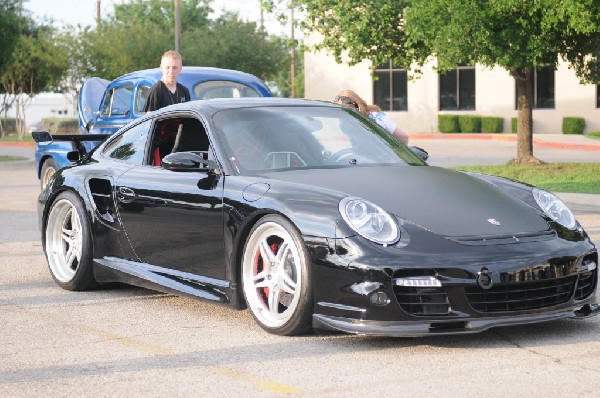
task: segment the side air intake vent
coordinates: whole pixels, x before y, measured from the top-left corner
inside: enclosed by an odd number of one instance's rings
[[[110,223],[114,223],[116,218],[115,216],[114,201],[112,198],[112,185],[110,181],[106,179],[93,178],[89,180],[89,187],[96,209],[103,220]]]

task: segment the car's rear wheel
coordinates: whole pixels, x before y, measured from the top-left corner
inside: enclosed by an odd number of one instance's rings
[[[45,250],[50,271],[55,281],[63,288],[69,290],[87,290],[96,286],[92,266],[92,249],[89,223],[86,214],[82,201],[77,195],[71,192],[62,192],[51,206],[45,229]]]
[[[56,162],[53,158],[49,158],[44,161],[41,169],[40,176],[40,182],[42,191],[46,186],[52,177],[58,169]]]
[[[310,330],[313,311],[313,293],[307,251],[300,235],[291,223],[279,216],[271,215],[262,218],[252,229],[246,241],[242,259],[242,281],[244,294],[247,304],[256,320],[262,328],[272,333],[282,335],[295,335],[304,333]]]

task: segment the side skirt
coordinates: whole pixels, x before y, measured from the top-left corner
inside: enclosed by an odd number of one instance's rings
[[[162,292],[202,299],[239,308],[237,301],[238,294],[230,282],[218,279],[210,278],[144,263],[121,259],[114,257],[105,257],[100,259],[94,259],[94,270],[97,281],[101,283],[120,282]]]

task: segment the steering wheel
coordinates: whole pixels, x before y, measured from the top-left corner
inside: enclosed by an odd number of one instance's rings
[[[357,155],[354,149],[355,148],[344,148],[334,153],[329,157],[328,161],[335,163],[350,162],[351,159],[356,157]]]

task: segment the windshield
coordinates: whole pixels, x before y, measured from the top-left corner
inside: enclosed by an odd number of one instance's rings
[[[229,154],[228,158],[239,173],[246,173],[261,170],[276,170],[306,168],[341,167],[355,167],[374,165],[425,165],[409,149],[380,127],[356,112],[347,108],[323,106],[281,106],[277,107],[266,107],[244,108],[221,111],[214,115],[213,120]]]

